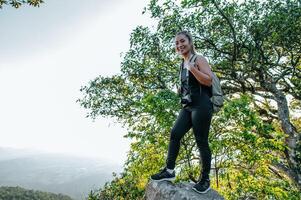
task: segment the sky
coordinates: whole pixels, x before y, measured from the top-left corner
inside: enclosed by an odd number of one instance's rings
[[[26,6],[16,9],[6,6],[0,11],[0,141],[0,147],[26,148],[44,152],[65,153],[75,155],[93,157],[105,159],[121,164],[125,161],[127,152],[131,141],[122,136],[127,132],[118,122],[100,117],[93,122],[91,118],[85,118],[87,110],[83,109],[76,101],[82,95],[79,90],[81,86],[87,85],[89,81],[100,75],[109,76],[120,72],[121,53],[126,52],[129,47],[130,34],[137,25],[150,26],[155,26],[155,22],[147,15],[142,15],[143,8],[147,5],[148,0],[113,0],[109,1],[99,0],[45,0],[44,4],[37,8]]]

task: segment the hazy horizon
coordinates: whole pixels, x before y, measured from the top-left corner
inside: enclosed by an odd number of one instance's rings
[[[0,131],[0,147],[26,148],[40,151],[62,153],[107,159],[122,164],[126,158],[126,154],[129,149],[129,140],[122,137],[127,132],[119,123],[115,123],[112,119],[99,118],[94,122],[86,117],[86,111],[74,101],[81,96],[79,88],[98,76],[110,76],[120,72],[121,53],[126,52],[129,47],[130,32],[138,25],[149,25],[153,23],[150,18],[141,14],[148,1],[135,0],[127,1],[103,1],[91,0],[83,2],[78,0],[73,1],[69,0],[58,1],[47,0],[38,8],[23,6],[17,10],[5,5],[0,12],[0,44],[0,89],[1,93],[0,106],[1,113],[0,118],[1,122]]]
[[[108,181],[112,180],[113,177],[112,172],[119,174],[122,170],[122,166],[118,164],[105,160],[74,156],[51,153],[39,152],[26,149],[25,151],[12,148],[0,148],[0,186],[8,186],[13,187],[18,186],[23,188],[55,193],[60,193],[68,195],[75,200],[80,200],[88,196],[88,193],[92,190],[98,190]]]

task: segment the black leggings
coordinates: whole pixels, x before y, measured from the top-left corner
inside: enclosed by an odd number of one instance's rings
[[[167,169],[174,169],[176,159],[178,155],[180,147],[180,141],[183,136],[189,131],[192,126],[193,131],[199,151],[201,156],[202,162],[202,170],[201,174],[203,178],[209,178],[209,176],[211,165],[211,151],[209,147],[208,138],[209,131],[211,122],[212,114],[213,109],[212,104],[208,96],[205,97],[201,99],[201,101],[197,100],[198,105],[193,105],[182,108],[173,127],[171,131],[170,137],[170,141],[168,149],[168,154],[166,162]]]

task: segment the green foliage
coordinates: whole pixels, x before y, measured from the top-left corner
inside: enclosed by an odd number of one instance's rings
[[[45,192],[31,190],[27,190],[20,187],[0,187],[0,200],[45,200],[72,200],[71,198],[66,195],[60,194],[56,194]]]
[[[98,200],[99,198],[99,191],[93,190],[92,189],[88,195],[87,200]]]
[[[23,5],[26,4],[31,6],[38,7],[45,1],[41,0],[0,0],[0,9],[4,8],[3,7],[3,5],[8,4],[15,8],[19,8]]]
[[[179,100],[174,88],[178,81],[179,59],[174,52],[173,37],[179,30],[187,29],[194,35],[196,49],[208,58],[213,69],[222,81],[222,86],[227,96],[228,101],[222,111],[213,118],[210,136],[210,143],[213,154],[213,169],[212,178],[213,187],[229,199],[244,199],[248,198],[267,199],[300,199],[300,190],[290,173],[300,170],[299,165],[292,166],[288,157],[287,133],[284,132],[279,115],[275,109],[275,95],[281,94],[293,96],[294,102],[289,109],[300,109],[300,59],[301,11],[300,2],[280,0],[276,2],[271,0],[261,1],[256,0],[240,1],[212,0],[184,0],[180,2],[171,0],[159,1],[151,0],[144,12],[150,12],[151,16],[159,21],[155,31],[151,31],[148,27],[139,26],[132,32],[130,40],[131,48],[125,53],[121,66],[121,73],[110,77],[99,76],[82,88],[83,98],[77,100],[83,107],[89,110],[87,117],[94,119],[99,116],[113,117],[129,129],[126,136],[133,140],[124,168],[124,172],[114,176],[114,180],[103,187],[100,193],[100,199],[141,199],[150,175],[158,171],[165,163],[170,131],[180,108]],[[177,181],[195,179],[199,176],[199,154],[191,130],[183,139],[177,162]],[[300,141],[297,141],[296,156],[295,160],[299,163]],[[292,121],[299,128],[300,116]],[[289,173],[285,169],[291,169]]]
[[[284,134],[280,132],[271,124],[264,122],[257,111],[253,109],[254,104],[254,100],[246,95],[244,95],[239,98],[234,98],[226,104],[221,114],[214,119],[210,137],[212,152],[213,150],[213,159],[216,173],[214,179],[218,190],[223,194],[226,199],[246,199],[250,198],[261,199],[299,199],[299,194],[297,188],[291,187],[292,184],[288,177],[287,177],[273,166],[273,163],[278,161],[279,157],[285,148]]]
[[[158,170],[158,166],[162,166],[164,161],[163,159],[162,150],[160,153],[160,149],[163,150],[163,148],[158,149],[157,146],[151,144],[144,146],[138,143],[133,143],[131,146],[131,152],[129,153],[128,160],[123,172],[120,176],[114,175],[114,180],[111,182],[106,184],[100,194],[101,198],[99,199],[143,199],[144,192],[146,184],[148,183],[149,177],[151,174]]]

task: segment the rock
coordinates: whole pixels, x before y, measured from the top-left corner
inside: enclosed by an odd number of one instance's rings
[[[146,199],[147,200],[223,200],[225,199],[216,192],[216,191],[211,188],[208,192],[204,194],[200,194],[192,190],[194,183],[184,182],[182,182],[175,184],[171,182],[167,181],[159,181],[161,182],[154,181],[150,181],[147,186],[145,195]]]

